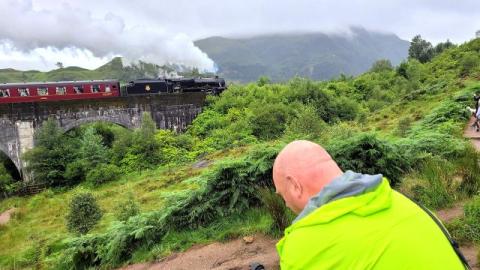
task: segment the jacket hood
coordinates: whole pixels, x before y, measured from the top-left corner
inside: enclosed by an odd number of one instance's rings
[[[350,213],[360,216],[367,216],[391,207],[392,191],[387,179],[382,177],[382,175],[370,175],[355,173],[351,171],[347,171],[342,176],[338,177],[322,189],[318,194],[311,198],[304,209],[294,221],[292,225],[286,229],[285,233],[289,233],[290,230],[306,226],[310,226],[318,224],[327,223],[343,215]]]

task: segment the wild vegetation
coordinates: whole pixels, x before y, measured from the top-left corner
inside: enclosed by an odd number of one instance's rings
[[[472,94],[480,90],[480,67],[477,60],[480,55],[480,38],[459,46],[450,46],[427,61],[420,61],[415,54],[395,68],[384,59],[374,64],[370,71],[357,77],[341,76],[331,81],[315,81],[296,77],[283,84],[272,83],[265,77],[245,85],[232,84],[221,96],[208,98],[206,108],[183,134],[156,129],[149,115],[144,115],[141,128],[131,131],[104,123],[87,124],[64,135],[52,119],[46,122],[36,137],[37,147],[25,155],[36,180],[52,187],[42,193],[28,198],[13,197],[0,201],[0,211],[13,207],[18,209],[11,222],[0,228],[0,267],[72,269],[110,268],[133,262],[162,258],[173,251],[185,249],[195,243],[227,239],[254,232],[260,232],[278,236],[293,216],[272,192],[271,170],[274,158],[283,145],[294,139],[309,139],[324,145],[344,170],[384,174],[394,187],[433,209],[446,207],[460,200],[472,200],[465,208],[466,218],[449,225],[457,238],[466,241],[478,241],[479,207],[477,195],[480,185],[479,156],[462,136],[464,126],[469,115],[465,108],[473,103]],[[76,195],[91,192],[103,214],[97,225],[90,223],[86,234],[70,233],[67,229],[68,204]]]

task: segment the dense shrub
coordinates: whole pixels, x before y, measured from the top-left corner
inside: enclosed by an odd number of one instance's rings
[[[82,159],[78,159],[68,164],[65,171],[64,176],[70,183],[78,183],[84,180],[86,175],[87,171],[91,168],[85,160]]]
[[[129,218],[139,214],[140,210],[138,204],[135,200],[133,193],[130,193],[126,199],[126,200],[118,204],[116,208],[117,210],[115,214],[116,218],[121,221],[127,221]]]
[[[421,159],[424,154],[428,153],[449,159],[454,159],[462,156],[467,146],[466,142],[453,136],[450,134],[444,134],[433,131],[427,131],[415,134],[399,141],[398,144],[409,157],[416,160]]]
[[[267,140],[270,139],[274,139],[281,136],[285,129],[286,125],[290,112],[287,106],[280,104],[273,104],[266,107],[260,106],[256,107],[253,111],[253,116],[251,122],[253,130],[253,134],[258,138]]]
[[[74,196],[71,201],[69,206],[69,210],[68,214],[66,218],[67,222],[67,227],[69,231],[81,234],[85,234],[93,228],[98,222],[102,216],[102,212],[92,194],[88,193],[82,193]]]
[[[398,184],[402,175],[411,168],[412,164],[408,157],[404,155],[402,150],[395,145],[379,139],[373,134],[361,134],[349,139],[338,141],[334,141],[327,147],[329,152],[343,170],[351,170],[362,173],[369,174],[382,174],[389,179],[392,185]]]
[[[112,164],[101,164],[96,167],[88,172],[86,176],[86,181],[95,185],[99,185],[104,183],[109,182],[114,180],[120,176],[121,171],[116,165]]]
[[[397,128],[396,133],[401,137],[405,137],[409,131],[411,127],[412,123],[412,119],[411,118],[407,116],[400,119],[397,125]]]
[[[12,177],[8,172],[5,167],[1,162],[0,164],[0,198],[5,197],[3,198],[7,197],[15,192],[17,188],[17,185]]]
[[[285,133],[289,138],[296,139],[302,138],[307,139],[311,139],[319,136],[326,127],[326,123],[320,118],[313,106],[307,106],[303,105],[296,109],[295,112],[294,117],[290,118],[290,119],[287,125]]]
[[[59,186],[72,184],[64,177],[64,174],[67,166],[74,158],[75,152],[71,150],[77,148],[70,139],[63,136],[63,131],[54,119],[49,119],[43,123],[43,125],[35,134],[36,147],[26,152],[24,158],[28,165],[27,169],[32,172],[35,177],[35,182],[44,183],[50,186]]]

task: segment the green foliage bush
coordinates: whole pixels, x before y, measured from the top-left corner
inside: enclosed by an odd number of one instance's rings
[[[98,166],[88,172],[86,176],[86,181],[94,185],[98,185],[115,180],[116,179],[120,176],[121,172],[120,168],[113,164],[99,164]]]
[[[397,125],[397,129],[396,133],[401,137],[405,137],[409,131],[412,125],[412,121],[414,121],[408,116],[407,116],[400,119]]]
[[[3,197],[5,198],[12,194],[16,191],[17,187],[17,185],[12,177],[8,172],[5,167],[1,162],[0,164],[0,198]]]
[[[327,125],[319,116],[316,110],[313,106],[305,105],[300,105],[298,109],[295,110],[294,116],[289,119],[285,132],[286,136],[293,139],[312,139],[319,136],[326,127]]]
[[[380,59],[373,63],[371,68],[370,69],[371,72],[378,72],[389,71],[393,70],[393,67],[391,62],[387,59]]]
[[[261,106],[255,107],[251,121],[253,131],[253,135],[261,139],[267,140],[276,138],[282,135],[284,131],[290,112],[289,108],[285,105],[281,104],[272,104],[271,106],[265,107]]]
[[[141,127],[133,132],[123,132],[119,134],[118,139],[115,140],[112,146],[113,160],[115,164],[119,164],[122,169],[123,170],[128,172],[154,168],[159,165],[162,159],[160,155],[159,142],[155,139],[156,129],[155,123],[148,112],[142,115],[142,123]]]
[[[27,169],[34,174],[36,182],[48,184],[50,186],[59,186],[72,184],[64,177],[67,165],[74,159],[74,152],[71,150],[77,148],[68,138],[63,136],[63,131],[54,119],[51,118],[43,123],[43,125],[35,134],[36,147],[33,149],[26,152],[24,158],[28,165]]]
[[[103,145],[103,141],[101,136],[96,133],[94,127],[90,127],[85,130],[81,140],[79,152],[80,159],[84,160],[84,165],[88,168],[94,168],[98,165],[108,162],[109,158],[109,152],[107,147]]]
[[[412,167],[412,162],[408,157],[404,155],[404,152],[395,145],[379,139],[373,134],[360,134],[349,139],[337,141],[333,141],[327,148],[329,152],[343,170],[351,170],[362,173],[369,174],[382,174],[389,179],[392,185],[397,185],[400,181],[402,175]]]
[[[88,193],[82,193],[74,196],[71,201],[69,207],[69,212],[66,218],[67,222],[67,227],[70,232],[81,234],[85,234],[93,228],[98,222],[101,218],[103,214],[96,201],[92,194]]]
[[[126,199],[126,200],[117,205],[116,210],[117,208],[117,210],[115,214],[116,218],[120,221],[126,222],[129,218],[137,215],[141,212],[140,211],[138,204],[135,200],[133,193],[130,193]]]

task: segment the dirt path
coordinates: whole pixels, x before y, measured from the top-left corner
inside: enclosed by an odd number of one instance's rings
[[[456,218],[461,217],[464,215],[463,209],[464,203],[460,202],[450,208],[437,211],[437,216],[445,223],[450,221]],[[471,245],[466,246],[461,246],[460,248],[462,252],[468,261],[472,269],[479,270],[477,255],[478,253],[478,247]],[[472,126],[475,120],[472,116],[464,131],[464,137],[470,139],[474,148],[478,151],[480,151],[480,132],[476,132],[476,131]]]
[[[247,244],[244,240],[239,239],[225,243],[214,243],[204,246],[197,246],[190,249],[186,252],[174,254],[160,262],[147,263],[131,265],[120,270],[188,270],[192,269],[205,270],[209,269],[222,270],[248,270],[251,263],[258,262],[262,263],[266,269],[279,269],[277,253],[275,249],[275,244],[277,240],[266,237],[262,235],[255,235],[253,243]]]
[[[10,219],[11,215],[15,210],[15,208],[10,208],[12,209],[7,210],[0,214],[0,225],[4,225],[8,223]]]

